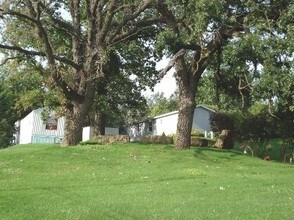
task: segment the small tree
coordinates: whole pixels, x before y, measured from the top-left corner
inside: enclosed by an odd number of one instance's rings
[[[1,102],[0,109],[0,148],[8,147],[11,143],[13,139],[13,134],[15,130],[14,128],[14,124],[16,116],[14,113],[13,108],[13,96],[11,92],[8,88],[4,86],[4,82],[1,78],[0,81],[0,98]]]
[[[176,92],[173,94],[168,98],[164,97],[164,94],[162,93],[156,93],[150,97],[149,98],[148,102],[149,108],[149,116],[154,116],[166,113],[173,111],[176,111],[178,108],[178,95]]]

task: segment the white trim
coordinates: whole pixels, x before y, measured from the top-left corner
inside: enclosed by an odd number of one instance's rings
[[[175,111],[171,112],[160,115],[154,117],[151,119],[156,119],[168,116],[175,114],[178,114],[178,111]]]
[[[178,114],[179,111],[175,111],[171,112],[160,115],[154,117],[151,119],[156,119],[168,116],[175,114]],[[203,105],[198,105],[194,108],[197,109],[195,108],[200,108],[200,107],[205,109],[206,110],[211,111],[209,112],[214,112],[215,114],[216,110],[215,112],[214,110],[207,107]]]

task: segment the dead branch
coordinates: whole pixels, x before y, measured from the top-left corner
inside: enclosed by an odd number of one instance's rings
[[[169,62],[166,67],[162,70],[161,70],[159,74],[159,78],[163,78],[172,67],[174,67],[175,64],[177,60],[185,55],[186,51],[185,49],[182,49],[178,51]]]

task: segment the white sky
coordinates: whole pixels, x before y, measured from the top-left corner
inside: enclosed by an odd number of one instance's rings
[[[156,85],[154,88],[154,92],[153,93],[150,89],[146,89],[148,90],[141,93],[146,97],[150,96],[155,93],[159,92],[163,92],[166,98],[169,98],[171,94],[173,94],[177,88],[176,81],[173,75],[174,73],[174,69],[171,69]],[[165,68],[168,62],[168,61],[165,57],[164,59],[157,63],[156,69],[160,70],[164,68]]]

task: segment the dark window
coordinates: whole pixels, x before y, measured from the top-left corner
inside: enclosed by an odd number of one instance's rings
[[[45,128],[47,130],[57,130],[57,120],[48,119],[46,123]]]
[[[152,131],[153,129],[152,122],[149,122],[149,131]]]

